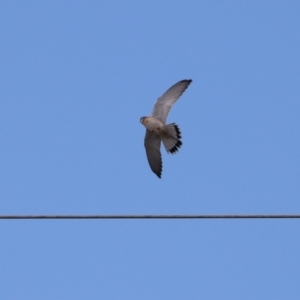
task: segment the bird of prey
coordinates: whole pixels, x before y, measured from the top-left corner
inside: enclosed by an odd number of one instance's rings
[[[160,179],[162,172],[162,161],[160,149],[161,141],[163,142],[167,153],[175,154],[182,145],[181,136],[181,131],[176,123],[166,124],[166,118],[172,106],[184,92],[192,81],[193,80],[181,80],[166,91],[155,103],[151,116],[143,117],[140,118],[140,123],[146,127],[146,133],[144,141],[147,157],[151,169]]]

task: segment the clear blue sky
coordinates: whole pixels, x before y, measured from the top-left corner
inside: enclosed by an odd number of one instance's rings
[[[0,214],[237,214],[300,213],[300,84],[300,1],[7,1],[0,2],[1,67],[0,72]],[[14,221],[0,221],[0,299],[300,299],[300,220],[66,220]],[[164,167],[162,179],[158,179],[151,171],[147,162],[143,144],[145,130],[139,122],[140,117],[151,113],[154,102],[168,88],[181,79],[194,79],[192,84],[172,109],[167,121],[179,123],[183,137],[183,146],[178,154],[170,156],[162,148]]]

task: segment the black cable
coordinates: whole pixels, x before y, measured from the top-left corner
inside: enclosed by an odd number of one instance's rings
[[[190,214],[182,215],[178,214],[166,215],[168,214],[160,215],[123,215],[118,215],[0,215],[0,220],[8,219],[12,220],[37,219],[300,219],[300,214],[220,214],[200,214],[202,215]]]

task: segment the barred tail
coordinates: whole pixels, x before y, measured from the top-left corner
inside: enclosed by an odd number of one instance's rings
[[[181,137],[181,133],[179,128],[177,124],[173,123],[167,125],[165,125],[166,135],[162,136],[162,141],[168,153],[175,154],[179,149],[182,145]]]

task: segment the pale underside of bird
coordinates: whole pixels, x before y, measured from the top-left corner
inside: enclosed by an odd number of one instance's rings
[[[166,91],[156,102],[151,115],[147,117],[141,117],[140,121],[146,128],[146,133],[144,141],[147,157],[151,169],[160,179],[162,172],[162,159],[160,149],[161,143],[162,141],[167,153],[175,154],[182,145],[181,136],[181,131],[176,123],[166,124],[166,120],[169,112],[172,106],[179,98],[187,88],[192,81],[193,80],[181,80]]]

